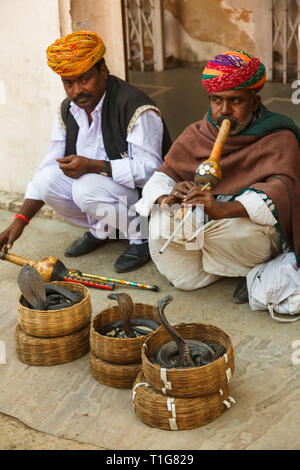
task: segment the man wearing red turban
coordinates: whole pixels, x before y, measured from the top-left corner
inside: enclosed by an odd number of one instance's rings
[[[140,229],[140,219],[132,208],[139,198],[141,189],[157,167],[162,164],[162,158],[170,147],[171,142],[167,128],[156,105],[147,95],[137,88],[110,74],[104,61],[105,45],[98,34],[88,31],[77,31],[55,41],[47,50],[48,65],[56,73],[60,75],[67,97],[62,103],[54,123],[50,148],[27,188],[24,203],[11,226],[0,234],[0,247],[11,248],[14,242],[22,233],[25,226],[46,201],[59,214],[74,224],[88,229],[80,240],[76,240],[65,252],[65,256],[79,256],[100,247],[110,238],[115,238],[118,229],[121,237],[129,240],[129,247],[116,261],[115,270],[119,272],[129,271],[147,262],[150,258],[148,242]]]
[[[163,164],[153,175],[143,189],[143,197],[136,205],[137,211],[145,217],[152,210],[149,245],[152,258],[160,272],[168,278],[175,287],[186,290],[201,288],[223,277],[244,277],[253,267],[274,257],[283,250],[293,250],[300,266],[300,130],[291,119],[283,115],[269,112],[261,103],[260,97],[257,93],[264,85],[266,77],[264,65],[259,60],[242,51],[227,51],[211,60],[204,69],[202,83],[209,94],[209,110],[202,120],[191,125],[177,138],[166,156]],[[213,191],[204,190],[194,183],[195,171],[210,155],[221,124],[225,117],[231,121],[231,128],[220,159],[223,175],[222,179]],[[178,212],[170,211],[169,206],[183,203],[197,208],[184,227],[184,232],[179,231],[166,249],[161,253],[162,247],[181,221]],[[247,301],[246,283],[244,278],[234,293],[235,302]]]

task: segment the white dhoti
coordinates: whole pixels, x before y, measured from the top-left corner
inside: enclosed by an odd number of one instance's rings
[[[57,164],[47,166],[38,172],[34,179],[34,184],[42,200],[53,208],[56,212],[67,220],[72,223],[89,229],[94,236],[100,239],[108,237],[114,238],[115,229],[119,229],[123,237],[138,241],[141,239],[141,233],[138,231],[140,219],[136,214],[135,209],[131,210],[131,207],[139,200],[139,194],[137,189],[128,188],[113,181],[112,178],[93,173],[84,175],[77,179],[66,177]]]
[[[216,220],[203,225],[196,239],[188,241],[192,233],[196,232],[196,224],[195,219],[190,218],[184,229],[184,233],[180,232],[168,246],[163,253],[158,253],[180,221],[171,216],[169,212],[154,210],[150,220],[150,228],[149,245],[151,256],[159,271],[176,287],[183,290],[192,290],[203,287],[214,282],[222,277],[236,277],[245,276],[253,267],[274,257],[281,251],[279,240],[279,235],[274,226],[255,224],[247,217]]]

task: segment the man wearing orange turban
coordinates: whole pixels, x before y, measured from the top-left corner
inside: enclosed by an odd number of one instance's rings
[[[46,49],[48,65],[51,69],[62,77],[66,78],[75,76],[86,72],[105,56],[106,48],[100,36],[95,33],[87,31],[79,31],[67,35],[63,38],[59,38],[51,45]]]
[[[176,287],[186,290],[201,288],[223,277],[244,277],[254,267],[269,260],[283,250],[294,251],[297,262],[300,267],[300,130],[291,119],[283,115],[269,112],[262,104],[258,92],[264,85],[266,78],[265,68],[261,61],[242,51],[227,51],[208,62],[203,72],[202,83],[209,95],[209,110],[202,120],[187,127],[174,143],[166,156],[163,164],[153,175],[143,188],[143,198],[135,205],[140,215],[147,216],[155,203],[161,206],[162,210],[151,212],[149,244],[151,256],[160,272]],[[209,158],[221,124],[225,117],[231,121],[231,128],[220,159],[223,176],[214,190],[202,190],[194,181],[196,168],[202,174],[216,170],[203,162]],[[181,203],[197,206],[197,210],[184,226],[184,232],[178,231],[166,250],[161,249],[181,220],[168,211],[170,206]],[[246,302],[248,294],[244,278],[233,293],[236,302]]]
[[[48,203],[62,216],[71,222],[88,229],[80,240],[76,240],[65,252],[65,256],[79,256],[102,246],[108,238],[116,238],[117,229],[121,238],[129,239],[129,247],[117,260],[115,264],[116,271],[121,272],[129,271],[147,262],[150,258],[147,237],[142,234],[140,218],[132,208],[139,198],[141,189],[153,173],[162,163],[162,159],[169,149],[171,142],[167,128],[155,103],[142,91],[118,78],[109,74],[104,58],[106,48],[99,35],[89,31],[77,31],[55,41],[47,50],[47,58],[49,67],[60,76],[67,95],[66,99],[62,102],[54,123],[50,147],[44,159],[27,187],[24,204],[12,225],[0,234],[0,249],[5,246],[9,249],[22,233],[25,226],[44,203]]]

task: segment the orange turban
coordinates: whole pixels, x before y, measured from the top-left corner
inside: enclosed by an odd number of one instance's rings
[[[62,77],[70,77],[84,73],[92,67],[96,63],[103,58],[106,48],[100,36],[93,32],[87,31],[77,31],[58,39],[54,43],[47,48],[47,61],[50,68]]]

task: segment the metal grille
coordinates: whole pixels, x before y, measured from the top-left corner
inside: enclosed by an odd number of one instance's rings
[[[162,4],[161,0],[123,0],[125,9],[126,30],[128,62],[130,69],[137,69],[144,71],[145,69],[158,71],[163,70],[164,66],[162,11]]]
[[[300,0],[272,0],[273,34],[273,66],[272,68],[273,76],[277,77],[282,80],[283,83],[294,80],[295,78],[300,79]]]

